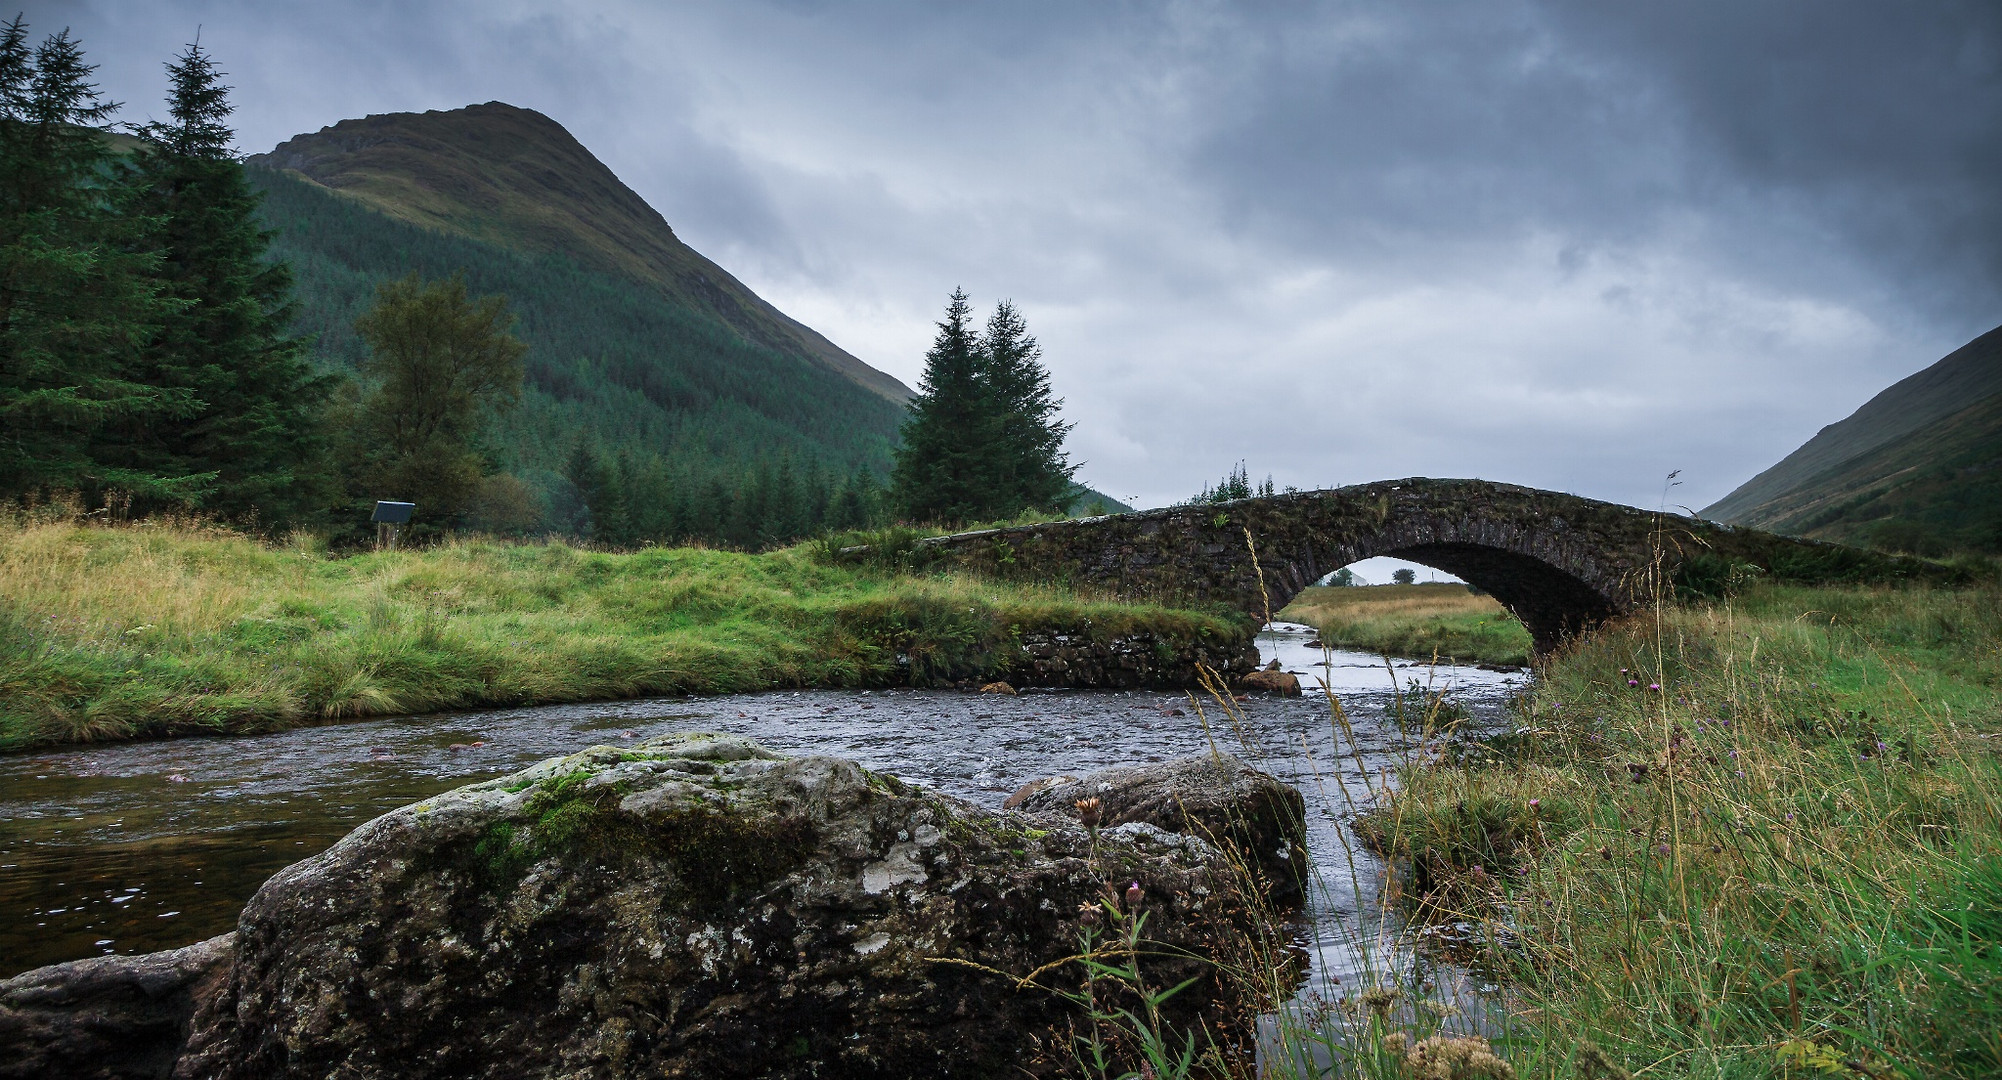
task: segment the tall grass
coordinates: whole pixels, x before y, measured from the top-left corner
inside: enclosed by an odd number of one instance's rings
[[[1484,961],[1505,974],[1517,1025],[1509,1056],[1520,1075],[1775,1076],[2002,1076],[2002,674],[2002,592],[1990,586],[1955,591],[1766,587],[1714,606],[1669,608],[1601,630],[1552,659],[1518,711],[1518,728],[1473,754],[1417,759],[1400,772],[1398,789],[1358,831],[1405,864],[1409,878],[1435,910],[1485,926]]]
[[[606,554],[555,543],[518,544],[466,539],[433,548],[332,558],[307,537],[276,545],[197,522],[156,522],[110,527],[47,512],[0,521],[0,750],[62,742],[198,733],[253,732],[356,716],[793,686],[926,684],[1006,675],[1019,633],[1058,627],[1099,640],[1146,629],[1168,643],[1238,639],[1244,628],[1223,616],[1088,599],[1062,590],[834,562],[812,544],[759,555],[689,548]]]
[[[1529,663],[1532,643],[1526,628],[1491,596],[1475,593],[1465,586],[1443,582],[1412,585],[1306,588],[1279,615],[1280,619],[1314,625],[1328,645],[1400,657],[1520,665]]]

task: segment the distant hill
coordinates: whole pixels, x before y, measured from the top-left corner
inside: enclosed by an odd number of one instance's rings
[[[300,135],[246,161],[249,165],[291,173],[397,219],[525,253],[564,256],[589,269],[615,272],[657,285],[667,297],[719,319],[753,343],[816,362],[901,405],[913,392],[898,380],[863,363],[760,298],[723,269],[682,243],[662,216],[622,182],[557,122],[535,111],[491,102],[446,112],[400,113],[345,120],[316,133]]]
[[[2002,327],[1984,334],[1930,367],[1884,390],[1846,419],[1822,429],[1812,440],[1701,513],[1706,518],[1796,535],[1934,554],[1955,550],[2002,552]]]

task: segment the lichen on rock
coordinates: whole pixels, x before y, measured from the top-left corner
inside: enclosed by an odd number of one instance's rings
[[[735,736],[680,735],[623,748],[599,747],[401,808],[360,828],[326,852],[278,873],[244,909],[229,979],[201,1005],[180,1075],[223,1078],[516,1076],[623,1077],[1047,1075],[1070,1060],[1071,1006],[1047,988],[1016,980],[1076,952],[1082,905],[1104,897],[1110,874],[1142,883],[1158,986],[1196,980],[1170,1001],[1172,1019],[1229,1029],[1239,1003],[1205,957],[1253,946],[1255,916],[1218,885],[1230,861],[1207,841],[1140,826],[1091,834],[1077,824],[996,813],[827,757],[783,757]]]

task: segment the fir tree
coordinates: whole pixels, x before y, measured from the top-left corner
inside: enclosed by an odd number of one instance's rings
[[[968,323],[971,310],[965,291],[955,288],[928,355],[918,394],[902,427],[892,475],[892,500],[899,513],[912,520],[959,524],[985,517],[997,502],[996,417],[983,375],[985,366],[976,334]]]
[[[144,145],[135,157],[137,212],[147,227],[146,244],[161,254],[166,293],[181,302],[146,352],[145,381],[199,400],[199,412],[184,418],[118,426],[95,456],[161,472],[214,475],[202,505],[235,520],[257,515],[274,524],[291,520],[327,502],[324,443],[318,424],[331,379],[315,376],[304,355],[304,343],[286,334],[295,313],[288,266],[264,259],[271,236],[256,220],[258,199],[232,153],[228,91],[212,59],[197,42],[166,66],[170,77],[169,120],[135,128]]]
[[[152,498],[186,499],[209,478],[151,465],[103,464],[91,458],[91,441],[113,426],[170,421],[195,414],[199,402],[189,390],[148,385],[142,377],[143,355],[176,305],[161,295],[153,276],[159,260],[146,252],[122,200],[119,172],[101,128],[119,106],[101,100],[79,46],[63,31],[29,50],[26,23],[19,16],[0,30],[0,497],[61,488],[95,494],[117,489]]]
[[[989,319],[980,340],[980,354],[994,427],[992,450],[997,487],[988,516],[1007,519],[1030,509],[1060,513],[1069,508],[1077,466],[1068,462],[1062,446],[1072,425],[1056,419],[1063,401],[1053,396],[1047,370],[1042,366],[1040,346],[1011,302],[1003,299]]]

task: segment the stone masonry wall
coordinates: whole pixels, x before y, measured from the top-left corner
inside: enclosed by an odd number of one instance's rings
[[[1670,587],[1682,562],[1697,554],[1764,567],[1791,558],[1820,558],[1831,546],[1558,493],[1484,481],[1413,478],[1325,490],[958,534],[919,542],[930,557],[998,577],[1062,583],[1134,600],[1222,604],[1262,619],[1317,579],[1358,559],[1387,555],[1435,566],[1490,591],[1527,625],[1541,652],[1567,636],[1637,606]],[[1898,561],[1860,551],[1856,557],[1884,563],[1883,573],[1899,573]]]

